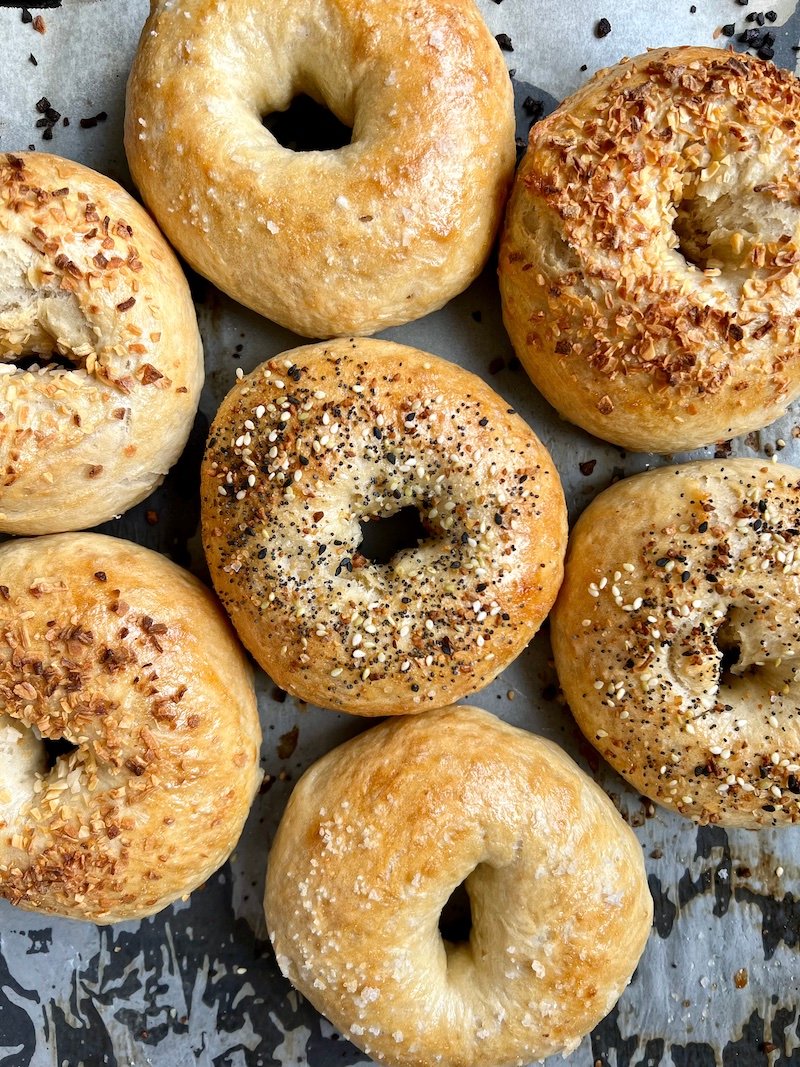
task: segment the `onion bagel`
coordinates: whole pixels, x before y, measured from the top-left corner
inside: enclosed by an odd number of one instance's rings
[[[515,160],[513,95],[502,56],[472,0],[256,0],[226,5],[213,0],[154,1],[128,84],[125,142],[131,172],[146,202],[183,258],[233,299],[309,338],[366,334],[425,315],[464,289],[482,269],[500,222]],[[286,110],[299,93],[326,105],[352,132],[352,143],[334,151],[295,152],[281,145],[262,124],[262,116]]]
[[[551,634],[560,683],[581,729],[603,756],[643,794],[699,822],[751,827],[800,822],[799,627],[800,595],[800,469],[753,460],[722,462],[707,461],[660,469],[619,482],[600,495],[581,516],[571,537],[564,585],[551,619]]]
[[[563,416],[599,437],[633,450],[667,453],[695,448],[763,427],[780,416],[800,391],[800,84],[794,74],[751,56],[709,48],[685,47],[653,51],[600,72],[546,120],[534,125],[509,206],[499,265],[505,322],[516,351],[536,386]]]
[[[19,534],[49,533],[90,527],[113,518],[149,495],[180,456],[193,424],[203,381],[203,353],[189,288],[172,251],[144,210],[116,182],[71,161],[37,152],[0,155],[0,531]]]
[[[0,791],[0,896],[26,909],[104,924],[148,916],[200,885],[225,861],[238,839],[260,779],[259,758],[260,729],[250,669],[218,603],[198,581],[160,555],[127,542],[93,534],[63,534],[39,539],[10,541],[0,546],[0,753],[4,768]]]
[[[334,750],[308,770],[293,792],[270,853],[265,898],[267,926],[282,972],[342,1033],[378,1062],[396,1067],[511,1067],[570,1050],[615,1004],[639,960],[650,929],[652,910],[639,843],[604,793],[555,745],[515,728],[478,709],[461,706],[383,723]],[[437,925],[448,898],[462,882],[470,899],[472,924],[467,940],[445,941]]]
[[[214,585],[244,643],[277,684],[310,703],[362,715],[392,715],[441,706],[485,686],[526,646],[552,607],[562,576],[567,517],[558,473],[533,431],[480,378],[436,356],[384,341],[350,339],[303,347],[277,356],[237,383],[224,401],[211,428],[202,473],[202,536]],[[427,536],[381,565],[360,554],[361,523],[391,516],[404,508],[416,509]]]

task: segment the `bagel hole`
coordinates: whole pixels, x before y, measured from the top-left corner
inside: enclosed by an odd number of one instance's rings
[[[352,129],[342,122],[326,107],[305,94],[300,94],[293,99],[286,110],[273,112],[262,117],[262,124],[283,147],[295,152],[334,151],[349,145],[352,139]]]
[[[22,371],[42,369],[49,370],[60,369],[74,371],[76,367],[81,366],[83,362],[57,352],[48,353],[32,353],[21,355],[12,359],[4,360],[4,366],[13,366]]]
[[[438,925],[439,931],[443,940],[456,944],[469,941],[472,927],[472,915],[471,904],[465,882],[461,882],[453,891],[444,906],[440,915]]]
[[[47,772],[52,771],[60,760],[68,757],[78,750],[78,746],[70,742],[65,738],[52,739],[44,738],[42,739],[45,755],[45,764]]]
[[[779,246],[790,243],[798,221],[798,210],[792,205],[776,201],[764,192],[729,192],[717,196],[701,194],[691,188],[675,206],[675,215],[672,226],[678,242],[678,250],[688,264],[702,271],[716,267],[729,279],[743,281],[757,271],[752,259],[753,249],[760,247]]]
[[[720,655],[718,684],[731,686],[741,675],[742,671],[734,672],[734,668],[740,663],[742,652],[741,646],[734,630],[731,619],[727,616],[718,629],[714,639]]]
[[[685,199],[677,205],[675,218],[673,222],[673,230],[678,240],[678,250],[688,265],[693,266],[702,271],[706,270],[709,266],[722,266],[714,258],[710,240],[710,232],[701,222],[698,212],[692,210],[695,199]]]
[[[358,546],[359,553],[370,562],[382,565],[388,564],[396,554],[404,550],[416,548],[428,535],[421,518],[419,510],[413,506],[405,506],[391,516],[365,520],[360,523],[361,540]]]

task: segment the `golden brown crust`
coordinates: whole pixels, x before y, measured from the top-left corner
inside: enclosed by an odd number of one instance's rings
[[[23,908],[105,924],[154,913],[202,883],[224,862],[238,839],[258,783],[260,730],[250,668],[216,600],[197,580],[161,556],[131,543],[94,534],[68,534],[13,542],[0,546],[0,751],[5,769],[0,796],[0,895]],[[79,747],[48,771],[41,739],[64,739]]]
[[[236,385],[222,404],[211,430],[202,475],[203,540],[214,584],[245,645],[279,685],[311,703],[366,716],[406,713],[444,705],[486,685],[525,647],[548,613],[561,581],[567,517],[559,477],[546,450],[520,417],[478,377],[433,355],[385,341],[350,339],[303,347],[274,357]],[[389,516],[407,506],[417,507],[430,537],[417,548],[401,551],[386,565],[373,564],[358,553],[362,521]]]
[[[398,1067],[498,1067],[526,1064],[560,1051],[569,1051],[612,1007],[630,978],[647,939],[653,913],[639,844],[605,795],[557,746],[508,725],[476,708],[454,707],[384,723],[334,750],[307,771],[292,795],[270,853],[265,899],[267,925],[281,969],[299,990],[353,1042],[380,1063]],[[472,926],[468,943],[443,942],[438,927],[439,915],[454,889],[465,880],[471,904]]]
[[[145,200],[185,259],[233,298],[302,335],[320,337],[366,334],[425,315],[465,288],[482,268],[500,222],[515,163],[513,97],[503,58],[472,0],[251,0],[246,4],[183,0],[179,5],[156,2],[143,32],[127,90],[126,148],[132,174]],[[296,153],[281,146],[261,124],[262,115],[284,110],[300,92],[323,102],[354,131],[352,144],[336,151]]]
[[[756,827],[800,822],[800,731],[796,712],[800,696],[796,660],[800,636],[800,557],[794,558],[800,535],[800,469],[753,460],[722,462],[707,461],[660,469],[617,483],[598,497],[583,514],[572,532],[564,585],[551,618],[551,634],[561,685],[581,729],[604,757],[642,793],[699,822]]]
[[[203,380],[203,354],[189,288],[173,253],[144,210],[115,182],[74,162],[38,152],[0,155],[0,532],[45,533],[89,527],[110,519],[149,495],[181,453],[193,423]],[[19,360],[39,356],[31,370],[18,366]],[[55,353],[73,368],[47,362]]]
[[[635,450],[669,452],[692,448],[762,427],[781,415],[800,390],[800,182],[800,93],[795,75],[752,57],[708,47],[656,50],[600,72],[546,120],[534,126],[508,209],[499,266],[506,324],[518,355],[538,388],[565,417],[602,438]]]

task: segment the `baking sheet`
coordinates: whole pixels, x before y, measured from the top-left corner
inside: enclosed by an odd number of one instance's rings
[[[233,860],[190,899],[147,921],[104,929],[28,915],[0,902],[0,1067],[91,1067],[153,1064],[158,1067],[359,1064],[365,1059],[291,989],[278,972],[265,933],[260,903],[267,850],[293,783],[309,762],[367,725],[362,721],[301,705],[279,693],[263,675],[258,678],[267,780]],[[636,830],[643,847],[656,908],[654,931],[636,976],[614,1011],[566,1062],[573,1067],[761,1067],[800,1067],[800,830],[748,832],[699,827],[644,802],[586,747],[558,696],[545,629],[513,666],[471,702],[558,742],[604,785]],[[20,4],[0,3],[0,150],[47,149],[86,163],[131,187],[122,148],[123,87],[148,6],[145,0],[66,0],[28,8],[44,25],[26,21]],[[727,22],[743,30],[747,14],[774,10],[775,60],[794,69],[800,40],[800,14],[794,0],[743,5],[732,0],[590,0],[478,0],[493,34],[507,33],[513,49],[504,55],[513,74],[520,136],[524,137],[539,100],[545,114],[599,67],[658,45],[729,43],[718,31]],[[628,455],[565,424],[537,395],[513,356],[502,326],[493,264],[472,288],[437,314],[384,335],[438,353],[479,373],[526,417],[555,457],[574,518],[611,479],[666,462],[663,458]],[[102,529],[159,550],[204,576],[198,533],[198,467],[208,423],[240,366],[244,372],[300,340],[229,301],[202,279],[191,276],[209,371],[200,413],[184,459],[150,500]],[[721,454],[769,457],[800,463],[800,405],[779,423],[718,450]],[[36,105],[45,97],[61,116],[46,142]],[[601,39],[594,33],[600,17],[608,19],[612,31]],[[691,454],[711,457],[713,448]]]

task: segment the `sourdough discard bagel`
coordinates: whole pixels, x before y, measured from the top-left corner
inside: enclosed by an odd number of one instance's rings
[[[615,484],[588,507],[572,532],[564,585],[551,618],[551,634],[560,681],[570,706],[585,736],[640,792],[699,822],[754,827],[800,822],[800,743],[799,706],[800,580],[800,469],[753,460],[693,463],[649,472]]]
[[[309,702],[362,715],[392,715],[438,707],[485,686],[526,646],[548,613],[561,582],[567,518],[560,482],[549,455],[531,429],[480,378],[449,362],[418,350],[378,340],[341,340],[292,350],[269,360],[233,387],[211,427],[202,476],[203,540],[214,584],[246,646],[278,685]],[[360,554],[361,523],[391,516],[405,507],[417,509],[427,537],[381,565]]]
[[[751,56],[710,48],[659,49],[599,72],[547,119],[534,126],[509,207],[499,263],[505,322],[518,355],[537,387],[563,416],[599,437],[637,451],[683,451],[763,427],[780,416],[800,391],[800,84],[794,74]]]
[[[384,723],[334,750],[310,768],[294,790],[270,853],[265,898],[267,925],[281,971],[343,1034],[378,1062],[396,1067],[511,1067],[570,1050],[612,1008],[633,973],[648,936],[652,913],[640,846],[603,792],[555,745],[510,726],[479,709],[460,706]],[[449,896],[463,881],[470,899],[472,924],[467,941],[444,941],[437,924]]]
[[[148,205],[183,258],[233,298],[298,333],[312,337],[365,334],[419,317],[441,306],[470,283],[484,264],[500,220],[515,161],[513,95],[501,54],[472,0],[254,0],[224,4],[214,0],[154,0],[130,77],[127,100],[126,148],[132,174]],[[262,116],[286,110],[299,93],[325,104],[352,131],[352,143],[334,151],[294,152],[282,146],[262,124]]]
[[[142,208],[117,183],[72,161],[38,152],[0,155],[0,531],[27,534],[56,532],[94,526],[133,506],[153,491],[180,455],[193,424],[203,380],[203,353],[189,288],[172,251]]]
[[[0,896],[26,909],[106,924],[149,915],[199,886],[223,863],[237,842],[258,783],[260,730],[250,668],[216,600],[197,580],[161,556],[131,543],[94,534],[68,534],[10,542],[0,545],[0,751],[4,770],[0,784]],[[49,768],[43,740],[66,742],[73,747]]]

